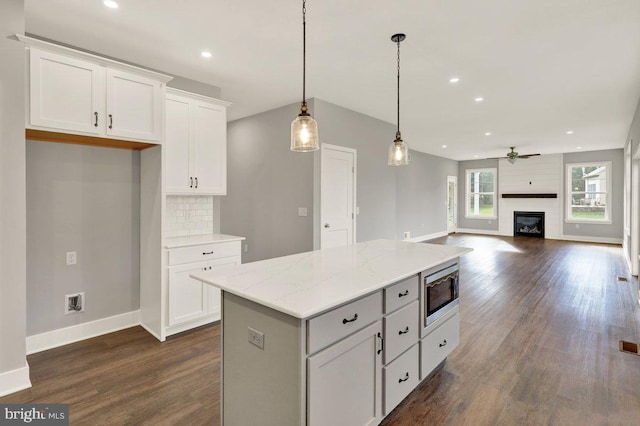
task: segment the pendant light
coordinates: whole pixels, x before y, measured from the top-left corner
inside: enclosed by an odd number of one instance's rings
[[[395,139],[389,147],[388,156],[388,165],[400,166],[409,164],[409,153],[407,144],[401,139],[400,124],[400,43],[406,38],[406,34],[394,34],[391,38],[392,41],[397,44],[397,130]]]
[[[302,10],[303,14],[303,93],[300,113],[291,125],[291,143],[290,150],[296,152],[304,152],[315,151],[319,149],[318,132],[318,128],[317,123],[308,112],[305,95],[306,77],[306,0],[303,0],[303,6]]]

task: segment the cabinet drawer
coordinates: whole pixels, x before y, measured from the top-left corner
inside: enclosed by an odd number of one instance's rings
[[[171,249],[169,251],[168,265],[174,265],[206,260],[216,259],[233,256],[239,256],[241,253],[240,241],[233,241],[231,242],[217,243]]]
[[[385,338],[384,363],[386,364],[394,359],[412,345],[418,342],[419,338],[419,304],[418,299],[401,309],[384,318],[384,334]]]
[[[419,369],[419,356],[418,343],[416,342],[411,348],[383,369],[384,396],[384,415],[388,414],[418,385],[419,381],[418,373]]]
[[[371,295],[330,311],[312,319],[308,320],[307,330],[308,332],[307,349],[307,353],[311,354],[376,321],[382,316],[382,292],[379,291]]]
[[[384,305],[385,307],[384,312],[387,314],[405,305],[418,298],[419,290],[419,279],[417,275],[415,275],[392,285],[384,289]]]
[[[421,342],[421,363],[421,380],[428,376],[459,344],[459,335],[460,323],[459,314],[458,312],[439,326],[424,338]]]

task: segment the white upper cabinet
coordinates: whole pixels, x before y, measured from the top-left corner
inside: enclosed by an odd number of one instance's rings
[[[160,82],[138,75],[114,69],[107,69],[106,91],[107,95],[107,136],[141,139],[155,141],[160,140],[161,128],[162,87]]]
[[[21,36],[21,40],[29,45],[29,97],[26,127],[30,129],[93,136],[109,139],[131,140],[158,143],[162,140],[164,91],[166,82],[172,78],[158,73],[45,42]]]
[[[226,109],[229,103],[173,89],[168,89],[166,98],[165,159],[165,185],[167,194],[175,194],[196,193],[205,195],[226,195]]]
[[[105,121],[105,106],[104,102],[105,82],[105,70],[102,66],[77,59],[51,53],[32,48],[30,52],[30,108],[28,125],[87,133],[97,135],[104,133]]]

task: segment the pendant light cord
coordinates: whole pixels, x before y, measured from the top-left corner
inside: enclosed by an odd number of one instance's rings
[[[397,44],[397,130],[398,136],[400,133],[400,39],[398,39]]]
[[[302,104],[306,106],[306,0],[303,0],[303,6],[302,10],[303,14],[303,95]]]

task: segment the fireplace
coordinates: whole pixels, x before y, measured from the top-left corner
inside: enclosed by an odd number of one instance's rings
[[[514,236],[520,236],[540,238],[545,238],[544,224],[545,224],[545,212],[532,212],[514,211]]]

